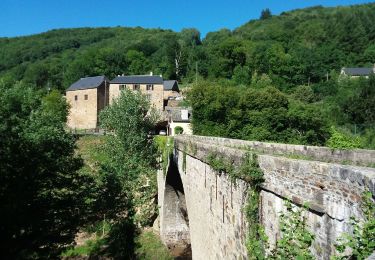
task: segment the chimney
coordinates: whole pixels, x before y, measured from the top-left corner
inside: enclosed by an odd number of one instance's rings
[[[150,75],[151,76],[153,76],[153,72],[151,70]]]
[[[120,75],[123,76],[124,76],[124,74]]]
[[[188,114],[188,110],[184,109],[182,110],[181,111],[181,119],[184,120],[188,120],[189,119]]]

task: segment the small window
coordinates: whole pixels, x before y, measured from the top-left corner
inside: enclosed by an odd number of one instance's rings
[[[121,91],[125,89],[126,85],[119,85],[119,90]]]
[[[88,100],[88,95],[86,93],[84,96],[84,100]]]
[[[78,95],[75,95],[74,98],[75,101],[79,100],[78,99]]]
[[[147,85],[146,86],[146,90],[154,90],[154,85],[149,84]]]
[[[133,86],[133,90],[135,90],[139,91],[140,89],[140,85],[138,84],[134,84]]]

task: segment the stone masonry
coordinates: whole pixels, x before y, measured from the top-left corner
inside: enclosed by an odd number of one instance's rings
[[[214,172],[207,162],[207,155],[213,152],[224,156],[232,161],[234,165],[240,165],[242,159],[248,150],[258,153],[258,160],[260,167],[264,173],[265,180],[261,194],[260,212],[261,221],[272,246],[280,236],[279,225],[279,213],[286,210],[284,203],[286,198],[290,199],[296,207],[300,207],[307,202],[310,210],[306,211],[307,222],[309,227],[316,237],[311,250],[318,259],[328,259],[334,252],[333,244],[343,231],[350,232],[349,218],[353,216],[362,219],[360,207],[361,195],[367,188],[375,195],[375,169],[356,165],[373,165],[375,161],[374,151],[359,150],[349,151],[334,151],[324,147],[318,147],[263,143],[211,137],[187,136],[177,136],[175,140],[175,150],[174,159],[178,166],[178,173],[181,177],[186,203],[192,255],[193,259],[247,259],[247,251],[245,246],[247,223],[242,209],[246,203],[248,184],[241,180],[237,180],[235,184],[231,182],[227,174]],[[165,198],[160,193],[164,193],[166,185],[164,174],[159,171],[158,176],[160,213],[167,207]],[[165,229],[168,222],[166,215],[160,214],[160,222]],[[291,159],[297,155],[303,156],[305,159]],[[343,165],[342,162],[354,164],[355,165]],[[161,231],[162,240],[166,240]]]

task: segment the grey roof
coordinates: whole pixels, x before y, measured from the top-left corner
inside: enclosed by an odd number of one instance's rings
[[[97,76],[93,77],[90,77],[82,78],[71,85],[67,90],[67,91],[71,91],[78,90],[95,88],[99,87],[104,81],[108,81],[108,79],[104,76]]]
[[[178,84],[176,80],[165,80],[164,83],[164,90],[176,90],[177,92],[178,88]]]
[[[171,107],[167,107],[165,108],[169,116],[172,120],[174,122],[190,122],[190,120],[192,113],[192,109],[190,108],[183,108],[181,107],[177,108]],[[183,120],[181,117],[181,110],[188,110],[188,115],[189,119],[187,120]]]
[[[344,71],[346,75],[357,76],[367,76],[374,72],[373,68],[343,68],[343,72]]]
[[[119,76],[113,79],[110,83],[114,83],[133,84],[163,84],[163,79],[161,76],[141,75],[134,75],[130,76]]]

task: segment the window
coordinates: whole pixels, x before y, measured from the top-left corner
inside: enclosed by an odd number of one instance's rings
[[[84,96],[84,100],[88,100],[88,95],[86,93]]]
[[[147,85],[146,86],[146,90],[154,90],[154,85],[149,84]]]
[[[140,88],[140,85],[138,84],[134,84],[133,86],[133,90],[138,90],[139,92]]]
[[[126,85],[119,85],[119,90],[121,91],[125,89]]]
[[[147,100],[151,101],[152,95],[151,94],[147,94],[146,97]]]
[[[75,101],[79,100],[78,99],[78,95],[75,95],[74,98]]]

